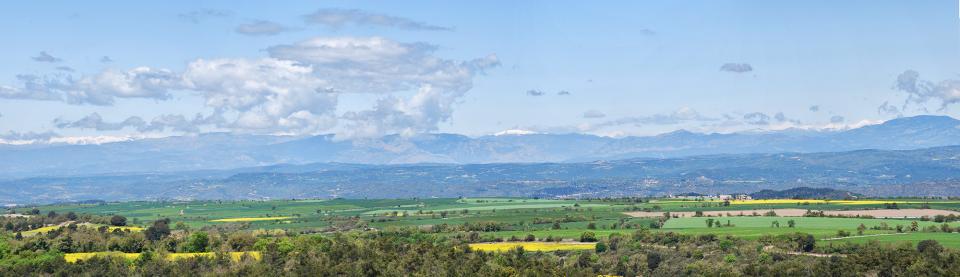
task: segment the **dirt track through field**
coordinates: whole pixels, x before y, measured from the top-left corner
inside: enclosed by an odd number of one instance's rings
[[[932,217],[939,215],[952,215],[960,216],[960,212],[947,210],[927,209],[876,209],[872,210],[843,210],[823,211],[825,215],[832,216],[871,216],[877,218],[917,218],[925,216]],[[740,216],[763,215],[772,210],[778,216],[784,216],[791,217],[804,216],[808,210],[802,209],[756,209],[758,210],[702,211],[703,216],[715,217],[732,216]],[[634,217],[662,217],[665,212],[625,212],[625,214]],[[691,217],[695,215],[694,211],[688,212],[670,212],[670,216],[683,217]]]

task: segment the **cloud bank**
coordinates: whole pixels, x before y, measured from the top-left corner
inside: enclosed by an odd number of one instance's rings
[[[317,37],[290,44],[278,45],[266,49],[268,58],[222,58],[193,60],[181,71],[143,66],[123,71],[107,70],[91,75],[59,74],[45,76],[19,75],[20,86],[0,86],[0,98],[58,101],[76,105],[112,106],[119,100],[136,98],[162,101],[172,99],[177,93],[197,93],[213,113],[191,117],[180,115],[164,115],[147,122],[138,117],[131,117],[119,122],[108,122],[96,113],[77,120],[58,119],[54,124],[59,128],[72,128],[110,131],[128,128],[144,132],[168,131],[181,132],[198,132],[211,129],[258,133],[308,134],[333,131],[342,137],[379,136],[387,134],[411,134],[434,131],[439,123],[449,120],[456,104],[473,86],[473,78],[501,64],[495,54],[466,61],[450,60],[435,56],[436,46],[424,43],[403,43],[379,37]],[[370,109],[337,113],[339,96],[344,94],[373,94],[380,97]]]

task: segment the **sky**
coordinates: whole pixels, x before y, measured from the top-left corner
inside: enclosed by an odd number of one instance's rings
[[[270,5],[257,1],[25,1],[5,3],[0,12],[0,35],[0,140],[9,142],[56,137],[151,137],[219,132],[289,135],[333,134],[343,139],[427,133],[453,133],[476,136],[500,133],[583,133],[608,136],[651,135],[682,129],[722,133],[793,128],[820,129],[851,128],[899,117],[930,114],[960,117],[960,9],[956,0],[938,1],[288,1]]]

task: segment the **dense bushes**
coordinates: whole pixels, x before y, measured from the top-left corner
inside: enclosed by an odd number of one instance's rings
[[[65,276],[82,275],[105,276],[133,275],[148,276],[236,275],[253,276],[307,275],[314,276],[594,276],[602,274],[629,276],[854,276],[866,274],[884,276],[960,275],[960,254],[933,241],[925,241],[916,245],[846,244],[819,245],[812,235],[801,233],[763,237],[757,240],[745,240],[735,237],[710,234],[692,235],[639,229],[630,235],[601,236],[591,232],[582,232],[581,241],[598,241],[594,251],[581,251],[546,253],[514,251],[502,253],[474,252],[466,245],[477,232],[457,233],[451,236],[440,235],[416,228],[392,228],[388,230],[323,234],[298,235],[281,232],[256,232],[209,229],[193,231],[163,229],[169,222],[162,220],[151,225],[152,232],[107,232],[105,228],[68,228],[46,235],[13,240],[10,232],[5,232],[6,238],[0,241],[0,276],[55,275]],[[196,252],[261,251],[263,259],[234,261],[225,257],[188,259],[172,262],[160,258],[164,252]],[[97,257],[75,263],[64,262],[62,252],[114,251],[148,253],[131,262],[121,258]],[[836,253],[829,257],[814,256],[811,251],[822,253]],[[484,229],[491,225],[482,224],[471,225]]]

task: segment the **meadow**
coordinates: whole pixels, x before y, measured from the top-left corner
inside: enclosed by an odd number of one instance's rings
[[[942,240],[947,247],[960,247],[960,241],[949,234],[937,233],[933,234],[919,233],[925,228],[943,224],[919,219],[875,219],[865,218],[754,216],[710,217],[719,223],[707,228],[705,217],[651,218],[631,217],[629,212],[645,212],[656,215],[670,212],[729,211],[733,214],[743,211],[767,209],[792,209],[838,211],[888,208],[895,203],[897,208],[960,210],[960,202],[917,199],[836,200],[832,201],[782,199],[723,202],[667,199],[629,199],[579,200],[491,198],[414,199],[360,199],[241,201],[195,201],[127,202],[92,204],[63,204],[37,207],[42,211],[69,212],[103,215],[121,215],[127,217],[130,231],[139,231],[155,220],[169,217],[171,224],[196,229],[221,226],[251,230],[282,230],[287,232],[326,233],[355,229],[368,230],[414,227],[442,236],[455,236],[475,233],[486,240],[512,240],[532,235],[538,239],[577,240],[583,232],[590,231],[603,238],[612,234],[630,234],[642,228],[663,232],[728,235],[750,239],[798,232],[811,233],[819,239],[836,239],[842,230],[854,237],[828,241],[832,243],[862,243],[874,240],[885,243],[914,242],[928,234]],[[890,236],[868,236],[895,233],[897,224],[909,234]],[[867,228],[861,232],[867,237],[856,237],[861,223]],[[58,228],[50,225],[24,234]],[[915,220],[919,231],[912,232],[908,229]],[[795,222],[793,227],[788,226],[789,221]]]

